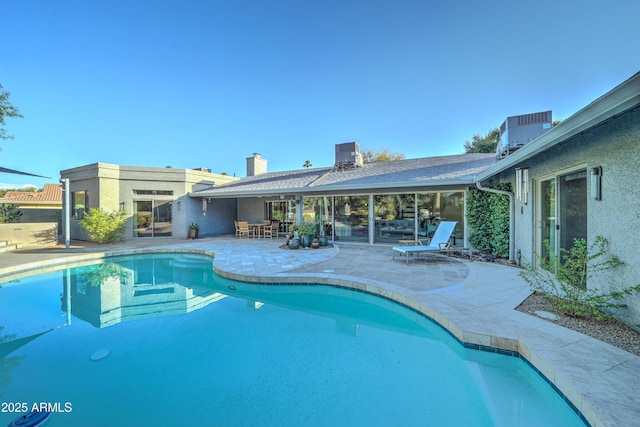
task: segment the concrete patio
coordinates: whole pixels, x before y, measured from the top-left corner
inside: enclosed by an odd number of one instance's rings
[[[72,247],[28,248],[0,254],[0,281],[34,268],[58,269],[68,262],[99,257],[109,253],[121,254],[142,251],[154,251],[179,248],[215,254],[214,270],[228,278],[257,283],[326,283],[363,290],[390,298],[421,312],[437,321],[461,341],[470,344],[517,352],[547,377],[580,411],[592,426],[640,426],[640,396],[637,392],[637,385],[640,381],[640,357],[592,338],[514,310],[529,294],[528,285],[519,277],[517,268],[481,262],[469,262],[443,256],[429,256],[408,265],[402,260],[392,260],[390,246],[343,245],[317,250],[283,250],[278,247],[285,242],[281,239],[263,239],[239,240],[228,236],[196,240],[160,239],[144,239],[113,245],[99,245],[74,241]]]

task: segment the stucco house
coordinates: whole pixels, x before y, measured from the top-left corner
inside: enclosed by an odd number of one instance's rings
[[[389,243],[429,236],[441,220],[459,221],[454,236],[457,245],[468,246],[468,229],[465,217],[467,189],[474,186],[488,192],[500,183],[510,183],[513,192],[505,193],[511,200],[510,258],[522,263],[533,262],[535,254],[545,255],[545,241],[549,241],[553,252],[570,247],[574,238],[585,238],[591,243],[596,236],[604,236],[610,242],[610,252],[620,257],[626,264],[615,272],[603,272],[589,282],[589,286],[612,290],[640,283],[640,254],[636,249],[640,228],[639,203],[640,189],[633,184],[640,167],[640,77],[638,73],[554,127],[550,126],[550,111],[520,117],[530,125],[532,120],[544,127],[544,132],[536,137],[524,131],[511,129],[509,136],[527,140],[507,148],[501,143],[496,154],[462,154],[363,164],[357,141],[335,145],[335,164],[327,167],[274,172],[267,172],[267,160],[257,153],[247,158],[247,176],[241,179],[198,170],[123,166],[100,163],[62,171],[60,176],[69,179],[72,193],[71,238],[87,238],[77,221],[88,207],[98,206],[108,210],[124,210],[133,215],[127,233],[127,239],[168,235],[185,238],[190,222],[198,222],[203,236],[233,234],[235,219],[258,222],[264,219],[280,221],[281,231],[300,221],[315,222],[318,234],[324,234],[334,240],[372,244]],[[640,323],[640,298],[633,296],[619,316],[632,323]],[[501,131],[508,130],[509,118]]]
[[[210,201],[211,205],[234,204],[237,218],[251,222],[259,222],[264,219],[279,221],[283,232],[292,224],[303,221],[316,223],[318,235],[323,233],[333,240],[366,243],[396,243],[402,239],[413,239],[427,236],[434,231],[441,220],[459,221],[454,236],[461,246],[467,237],[464,210],[467,188],[474,185],[473,176],[497,162],[495,154],[465,154],[431,157],[365,164],[361,162],[358,143],[351,142],[336,145],[335,165],[326,167],[274,172],[266,172],[266,160],[257,153],[247,159],[247,177],[231,183],[188,193],[192,199]],[[228,221],[228,231],[233,232],[233,221]]]
[[[466,189],[475,184],[472,177],[498,161],[494,154],[464,154],[403,160],[381,163],[361,164],[357,142],[336,145],[336,163],[329,167],[273,172],[267,172],[267,160],[257,153],[247,158],[247,176],[241,179],[199,170],[126,166],[98,163],[61,171],[61,179],[69,179],[71,214],[70,235],[72,239],[89,240],[78,221],[90,207],[99,207],[107,211],[124,210],[133,217],[127,226],[126,239],[162,236],[187,237],[189,223],[199,223],[201,236],[234,234],[234,219],[259,222],[264,219],[279,220],[283,232],[292,224],[304,221],[315,222],[318,232],[336,240],[367,243],[396,243],[400,240],[428,236],[442,219],[459,221],[454,236],[460,246],[465,243],[467,234],[464,212]]]
[[[640,283],[640,252],[637,248],[640,237],[640,187],[634,184],[640,170],[640,72],[600,97],[533,141],[478,174],[475,179],[480,185],[489,187],[506,182],[511,183],[514,190],[512,219],[513,233],[512,245],[521,262],[534,262],[534,254],[546,255],[545,241],[550,242],[550,250],[557,254],[571,246],[574,238],[583,238],[592,243],[597,236],[602,236],[609,241],[609,252],[621,258],[625,265],[616,269],[596,274],[587,286],[609,291]],[[640,324],[640,296],[626,299],[627,307],[617,315],[631,324]]]
[[[0,198],[0,204],[11,204],[17,206],[22,212],[21,222],[33,222],[37,223],[44,222],[55,222],[60,223],[61,219],[62,201],[62,192],[59,184],[45,184],[42,191],[7,191],[4,196]]]
[[[79,223],[88,208],[98,207],[108,211],[125,211],[131,215],[131,220],[127,224],[125,239],[170,236],[186,239],[190,223],[198,223],[202,235],[218,235],[228,231],[220,228],[220,224],[232,223],[236,216],[235,205],[229,202],[221,202],[211,207],[206,200],[197,200],[186,196],[191,192],[235,181],[239,178],[212,173],[203,168],[191,169],[126,166],[104,163],[96,163],[61,171],[61,180],[69,180],[70,202],[70,239],[90,240]]]
[[[11,250],[26,245],[48,246],[57,244],[62,220],[62,192],[59,184],[45,184],[42,191],[9,191],[0,198],[0,205],[15,205],[22,214],[19,223],[8,223],[0,224],[0,251]]]

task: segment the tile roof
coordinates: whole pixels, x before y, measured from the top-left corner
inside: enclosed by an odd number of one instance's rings
[[[450,185],[462,185],[473,184],[473,176],[497,162],[495,154],[460,154],[456,155],[430,157],[365,164],[361,167],[345,169],[340,169],[333,167],[306,169],[267,173],[244,178],[232,183],[215,187],[189,194],[195,197],[230,197],[275,194],[308,193],[328,191],[351,191],[387,188],[408,188]]]
[[[43,190],[39,192],[17,191],[8,191],[0,200],[0,202],[9,203],[58,203],[62,204],[62,190],[60,184],[45,184]]]

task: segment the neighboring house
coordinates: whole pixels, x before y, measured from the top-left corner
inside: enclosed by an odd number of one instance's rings
[[[0,200],[0,204],[12,204],[17,206],[22,213],[20,222],[25,223],[34,223],[53,222],[57,223],[59,228],[61,222],[62,202],[62,192],[59,184],[45,184],[42,191],[35,192],[25,191],[8,191]]]
[[[90,208],[98,207],[108,212],[125,211],[132,217],[128,222],[125,235],[126,239],[166,236],[187,238],[190,223],[199,224],[201,236],[224,234],[233,232],[233,221],[236,217],[235,204],[223,201],[212,205],[206,200],[198,200],[188,197],[188,193],[236,181],[238,178],[212,173],[205,169],[191,169],[125,166],[103,163],[96,163],[61,171],[61,179],[69,179],[70,197],[70,235],[71,239],[90,240],[79,222]]]
[[[230,203],[236,206],[237,218],[251,222],[259,222],[264,219],[279,220],[282,232],[293,223],[308,221],[316,224],[318,234],[324,233],[335,240],[368,243],[396,243],[402,239],[410,240],[431,235],[441,220],[459,221],[454,234],[458,244],[463,245],[467,237],[464,212],[466,188],[474,185],[473,176],[497,162],[495,154],[464,154],[362,164],[357,142],[336,145],[336,157],[334,166],[266,173],[266,161],[257,153],[247,159],[247,177],[226,185],[192,192],[188,196],[197,200],[211,200],[211,204]]]
[[[610,242],[610,253],[620,257],[625,265],[613,271],[600,272],[588,283],[588,287],[611,291],[640,283],[640,252],[637,247],[640,231],[640,187],[636,183],[640,169],[640,72],[594,101],[541,136],[477,175],[476,179],[480,185],[490,187],[500,183],[511,183],[514,190],[513,226],[515,235],[512,244],[516,254],[520,254],[522,262],[534,262],[534,254],[547,255],[545,241],[549,242],[551,251],[558,255],[562,249],[570,248],[575,238],[583,238],[592,243],[597,235],[605,237]],[[630,324],[640,324],[640,296],[627,298],[628,307],[617,314]]]

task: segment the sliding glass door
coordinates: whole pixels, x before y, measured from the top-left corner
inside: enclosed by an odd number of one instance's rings
[[[558,208],[561,213],[559,217],[559,248],[568,248],[573,247],[574,239],[587,239],[587,175],[586,170],[576,172],[561,176],[558,180]]]
[[[134,230],[134,237],[147,237],[172,236],[172,201],[168,200],[137,200],[133,202]]]
[[[587,195],[586,170],[577,171],[538,181],[538,229],[536,249],[543,259],[549,259],[551,254],[561,257],[561,249],[570,249],[573,245],[574,239],[587,239]]]
[[[334,228],[334,239],[340,241],[369,242],[369,195],[363,195],[361,196],[335,196]]]
[[[539,225],[538,252],[542,258],[548,260],[551,254],[557,255],[556,234],[556,179],[552,178],[541,182],[539,186],[539,194],[540,198],[538,215],[539,219]]]

